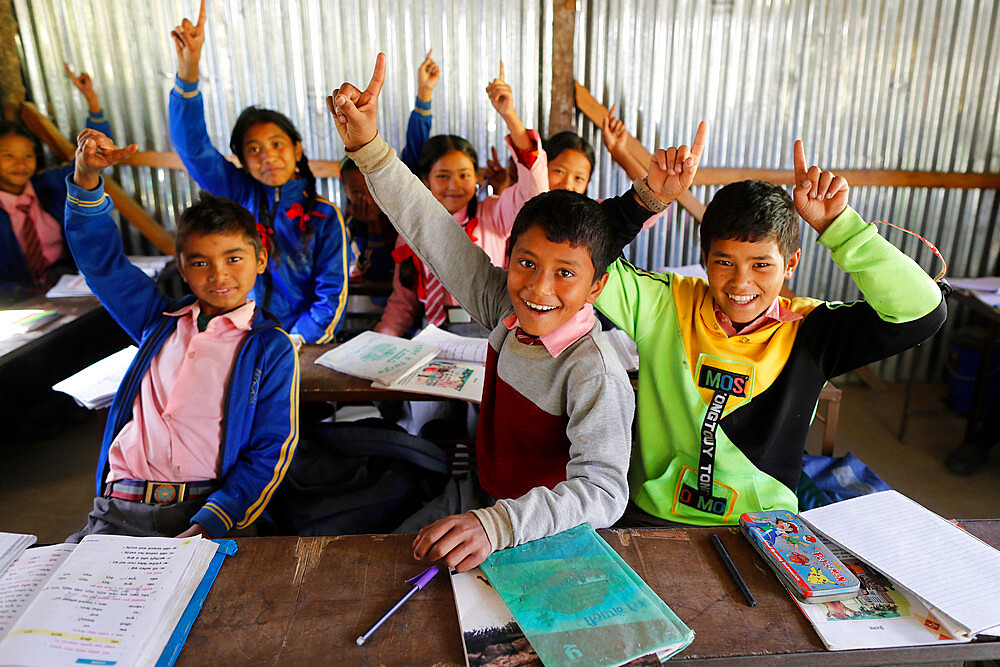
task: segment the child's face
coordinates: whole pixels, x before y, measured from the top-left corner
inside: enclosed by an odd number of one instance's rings
[[[242,154],[242,163],[252,177],[262,183],[272,187],[279,187],[295,177],[296,164],[302,157],[302,149],[301,142],[294,142],[277,124],[268,122],[255,124],[249,127],[243,137]]]
[[[573,246],[568,243],[550,242],[541,226],[531,225],[520,235],[511,251],[507,281],[507,291],[522,329],[529,334],[539,336],[552,332],[573,317],[585,304],[594,302],[609,278],[605,273],[599,281],[593,282],[595,270],[587,246]]]
[[[786,264],[775,238],[771,238],[754,242],[722,239],[712,240],[705,262],[710,291],[716,303],[735,324],[745,324],[751,322],[763,313],[777,297],[785,280],[791,277],[798,263],[801,251],[797,250]]]
[[[550,190],[562,189],[585,194],[591,175],[591,164],[583,152],[573,149],[565,149],[554,158],[548,162],[548,177]]]
[[[436,198],[452,215],[466,207],[471,199],[475,195],[478,176],[475,166],[467,155],[459,151],[452,151],[439,158],[432,166],[430,171],[424,179],[425,184]]]
[[[36,167],[36,157],[33,143],[26,138],[15,134],[8,134],[0,138],[0,190],[14,194],[21,194],[35,171]]]
[[[340,174],[348,204],[348,213],[354,219],[369,222],[378,217],[381,212],[370,193],[363,175],[358,169],[350,169]]]
[[[267,265],[267,253],[263,250],[258,254],[252,243],[245,235],[238,233],[213,233],[209,234],[193,233],[185,241],[178,268],[181,275],[198,299],[203,313],[213,316],[229,312],[245,304],[248,294],[254,285],[257,275],[263,273]]]

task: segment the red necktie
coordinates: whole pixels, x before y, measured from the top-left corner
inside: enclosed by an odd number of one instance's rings
[[[25,214],[24,220],[21,232],[22,249],[25,256],[28,269],[34,282],[39,286],[43,288],[47,287],[47,279],[45,274],[46,262],[34,222],[29,215],[30,209],[28,205],[18,205],[17,209]]]

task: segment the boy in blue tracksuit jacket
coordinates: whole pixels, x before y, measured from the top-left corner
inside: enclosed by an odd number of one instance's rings
[[[79,137],[75,173],[67,181],[65,232],[70,249],[89,286],[124,330],[140,345],[112,403],[103,439],[97,473],[97,497],[86,528],[69,539],[75,541],[90,533],[220,537],[233,529],[245,529],[260,516],[288,468],[298,441],[299,366],[290,337],[270,314],[247,300],[247,295],[267,263],[251,214],[237,205],[221,198],[206,196],[182,215],[178,225],[178,269],[195,294],[174,303],[158,292],[154,282],[129,263],[123,253],[118,230],[109,214],[112,205],[103,190],[100,170],[130,155],[136,148],[118,149],[102,134],[85,130]],[[135,434],[130,455],[169,462],[165,469],[179,471],[188,462],[180,458],[186,444],[177,423],[187,417],[178,406],[183,404],[199,420],[193,439],[212,440],[204,434],[219,432],[218,451],[205,459],[214,463],[214,478],[178,480],[122,479],[108,473],[122,464],[122,432]],[[203,346],[221,329],[213,324],[236,311],[250,312],[247,330],[230,339],[231,368],[217,363],[226,356]],[[162,352],[177,348],[181,329],[192,325],[176,312],[188,308],[198,327],[172,369]],[[179,387],[185,372],[187,387],[194,387],[198,395],[175,396],[172,381]],[[174,418],[167,437],[155,437],[158,422]],[[224,388],[200,382],[205,377],[228,377]],[[203,221],[208,210],[223,212],[207,223]]]

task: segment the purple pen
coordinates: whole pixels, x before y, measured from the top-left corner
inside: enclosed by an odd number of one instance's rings
[[[421,590],[439,571],[439,566],[432,566],[420,574],[404,582],[412,584],[412,588],[383,616],[364,634],[356,639],[357,646],[363,645],[378,628],[391,616],[411,597],[419,590]]]

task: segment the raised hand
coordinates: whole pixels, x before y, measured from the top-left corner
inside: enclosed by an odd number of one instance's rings
[[[441,72],[439,67],[431,58],[433,49],[430,49],[426,55],[418,70],[418,91],[417,98],[424,102],[429,102],[432,97],[433,90],[439,80]]]
[[[87,128],[78,135],[78,142],[75,158],[75,168],[73,180],[76,185],[85,189],[92,190],[98,186],[101,171],[133,155],[137,150],[137,144],[132,144],[124,148],[119,148],[105,135],[99,131]]]
[[[495,147],[491,147],[492,158],[487,159],[487,165],[484,171],[483,176],[485,183],[493,188],[493,194],[498,194],[508,185],[508,173],[506,168],[500,161]]]
[[[661,201],[668,204],[689,188],[693,182],[707,138],[707,125],[705,121],[700,121],[694,141],[690,148],[686,144],[676,148],[658,149],[650,161],[647,179],[648,185]]]
[[[512,89],[505,80],[505,72],[503,62],[501,59],[500,64],[499,76],[486,86],[486,91],[492,104],[499,114],[506,119],[509,116],[514,113]]]
[[[65,70],[75,86],[84,96],[88,104],[88,108],[91,113],[99,113],[101,109],[99,97],[93,86],[92,80],[89,74],[85,72],[75,75],[68,63],[64,62],[64,66]]]
[[[336,127],[348,151],[357,150],[373,140],[377,134],[377,116],[378,100],[385,78],[385,53],[378,53],[373,75],[365,91],[360,91],[350,83],[344,83],[327,98],[327,106],[334,118]]]
[[[178,58],[178,74],[182,80],[192,82],[197,81],[201,49],[205,39],[205,31],[206,13],[205,0],[202,0],[197,24],[193,24],[186,18],[170,33],[174,41]]]
[[[414,559],[433,561],[443,560],[449,567],[454,567],[460,572],[465,572],[479,565],[490,555],[492,548],[488,537],[479,519],[471,512],[448,516],[425,527],[419,532],[413,544]]]
[[[607,111],[602,123],[602,139],[607,149],[612,156],[616,157],[626,150],[627,129],[623,121],[614,117],[615,105],[614,103],[611,108]]]
[[[847,206],[849,187],[846,179],[829,171],[824,171],[814,165],[807,169],[802,140],[796,140],[794,147],[794,171],[796,184],[793,190],[793,199],[798,214],[821,235],[832,221],[842,213]]]

